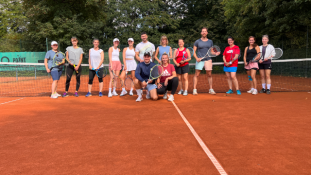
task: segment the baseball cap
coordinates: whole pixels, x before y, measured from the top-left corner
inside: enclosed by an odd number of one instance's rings
[[[151,56],[150,52],[146,52],[145,51],[144,56]]]
[[[51,44],[51,46],[57,44],[57,45],[59,44],[55,41],[52,41]]]
[[[133,38],[129,38],[128,41],[130,41],[134,42],[134,39]]]
[[[119,43],[119,39],[117,38],[116,38],[112,41],[114,42],[118,41]]]

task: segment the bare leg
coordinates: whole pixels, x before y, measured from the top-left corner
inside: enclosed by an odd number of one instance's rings
[[[183,74],[184,85],[185,89],[184,87],[185,91],[188,91],[188,73],[184,73],[186,74]]]
[[[248,76],[251,76],[251,70],[248,70],[246,71]],[[250,81],[251,90],[253,87],[254,89],[253,82],[254,81]]]
[[[233,90],[232,89],[232,81],[230,72],[225,72],[225,74],[226,74],[229,87],[229,89]]]
[[[266,83],[265,79],[266,81],[265,76],[265,70],[261,69],[259,70],[261,78],[261,83],[265,85]],[[267,88],[263,87],[261,88],[265,89]]]
[[[254,89],[257,89],[257,85],[256,74],[257,70],[253,70],[252,68],[251,72],[251,76],[253,81],[252,80],[253,84]]]
[[[178,80],[179,78],[179,84],[178,82],[180,89],[181,91],[183,89],[182,84],[181,76],[183,76],[181,74],[177,74]]]
[[[237,91],[238,89],[239,91],[239,87],[238,82],[236,75],[236,72],[231,72],[231,79]],[[232,85],[231,84],[231,86],[232,86]]]
[[[92,85],[88,84],[88,92],[90,92],[91,94]]]
[[[157,90],[158,89],[153,89],[149,92],[150,94],[150,98],[151,96],[152,100],[157,100],[158,99]]]
[[[56,91],[56,87],[57,87],[58,80],[54,80],[52,83],[52,93],[53,95]]]
[[[270,89],[271,85],[271,76],[270,78],[271,73],[271,69],[266,69],[265,71],[265,75],[267,86],[268,87],[269,85],[269,88],[266,89]]]
[[[103,82],[99,83],[99,92],[102,92],[103,88]]]
[[[201,70],[195,70],[195,74],[193,79],[194,85],[194,89],[197,89],[197,86],[198,78],[200,74]]]
[[[210,89],[214,89],[212,87],[212,72],[213,71],[209,70],[207,71],[206,72],[207,76],[210,88]]]
[[[110,77],[109,85],[109,89],[113,88],[112,87],[112,83],[113,77],[112,71],[113,70],[109,71]]]

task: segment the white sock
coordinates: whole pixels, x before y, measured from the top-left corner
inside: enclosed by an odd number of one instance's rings
[[[109,92],[110,94],[112,89],[110,88],[109,88]]]
[[[125,88],[122,88],[122,91],[125,91]]]
[[[115,86],[113,89],[113,92],[117,91],[116,90]]]
[[[264,82],[262,85],[263,90],[264,89],[265,89],[266,84]]]
[[[183,91],[186,92],[187,92],[187,90]]]
[[[142,90],[141,89],[137,89],[136,91],[138,96],[141,96]]]
[[[254,88],[251,88],[251,90],[254,90]]]
[[[267,89],[269,89],[270,91],[271,85],[272,84],[267,84]]]
[[[131,91],[132,93],[133,89],[132,87],[130,91]]]
[[[182,91],[183,91],[183,89],[179,90]]]

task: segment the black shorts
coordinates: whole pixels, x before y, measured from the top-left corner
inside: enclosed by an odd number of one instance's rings
[[[190,69],[189,64],[188,65],[181,67],[179,67],[175,66],[176,73],[178,74],[182,74],[189,73]]]
[[[272,64],[271,63],[269,64],[259,64],[259,69],[264,69],[262,70],[268,69],[272,69]]]

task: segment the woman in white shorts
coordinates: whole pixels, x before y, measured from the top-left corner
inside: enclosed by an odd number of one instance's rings
[[[125,77],[128,72],[131,72],[131,76],[134,82],[135,75],[135,71],[137,66],[137,64],[135,60],[135,55],[134,40],[133,38],[129,38],[128,41],[129,47],[124,48],[123,51],[123,59],[124,67],[120,77],[123,82],[124,85],[125,83]],[[122,91],[120,96],[123,96],[127,94],[127,91],[125,90],[125,86],[124,88],[123,86]],[[132,97],[133,93],[133,90],[134,84],[129,93]],[[138,61],[140,61],[139,59]]]

